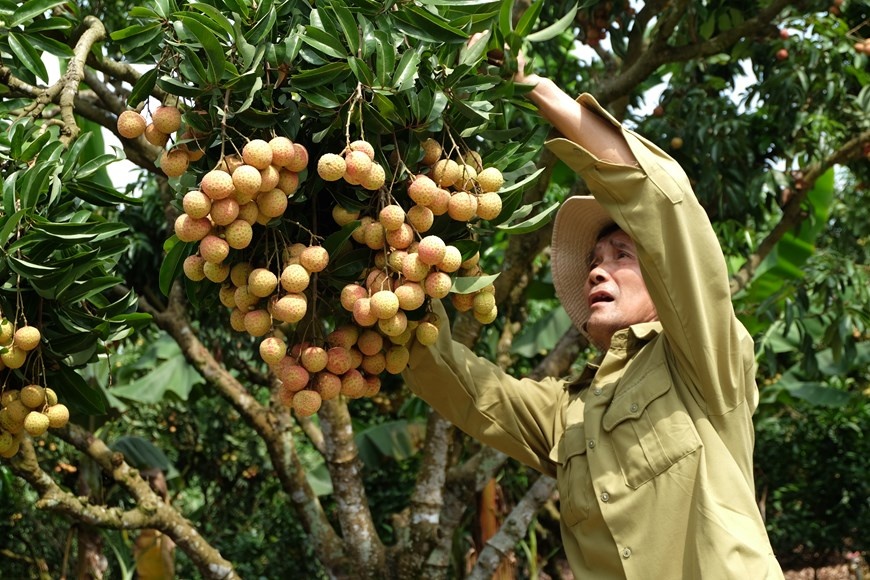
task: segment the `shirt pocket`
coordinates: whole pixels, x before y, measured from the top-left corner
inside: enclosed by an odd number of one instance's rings
[[[666,366],[662,363],[650,369],[619,390],[603,416],[602,427],[610,434],[616,456],[627,485],[635,489],[667,470],[700,447],[701,441],[692,420],[674,389],[672,380]]]
[[[589,494],[587,490],[590,486],[590,482],[585,433],[583,424],[569,426],[565,431],[556,447],[550,452],[550,458],[557,463],[557,486],[560,498],[560,515],[564,524],[570,527],[588,518],[589,510]]]

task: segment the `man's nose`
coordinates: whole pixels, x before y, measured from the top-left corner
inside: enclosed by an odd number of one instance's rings
[[[589,278],[590,282],[594,283],[598,283],[604,281],[609,277],[609,273],[601,265],[597,265],[592,267],[589,273]]]

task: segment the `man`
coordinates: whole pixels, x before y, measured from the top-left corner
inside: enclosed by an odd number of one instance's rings
[[[577,578],[683,579],[749,579],[782,578],[754,499],[752,456],[754,437],[751,417],[757,405],[753,341],[733,313],[723,255],[708,219],[680,166],[656,146],[624,128],[585,93],[575,101],[546,78],[519,75],[518,81],[536,85],[530,95],[542,114],[565,136],[547,145],[585,180],[595,197],[571,197],[557,213],[552,240],[552,271],[557,293],[569,316],[605,354],[575,381],[515,379],[452,340],[445,327],[435,347],[415,346],[406,378],[411,389],[469,435],[558,480],[563,543],[570,564]]]

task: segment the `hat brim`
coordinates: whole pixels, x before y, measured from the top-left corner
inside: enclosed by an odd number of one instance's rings
[[[578,329],[583,330],[590,314],[590,310],[584,288],[589,272],[589,260],[600,231],[614,222],[613,218],[593,196],[572,196],[563,202],[556,216],[551,241],[551,265],[553,281],[557,295],[573,323]]]

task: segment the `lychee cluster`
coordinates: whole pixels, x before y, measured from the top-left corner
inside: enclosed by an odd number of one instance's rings
[[[325,181],[334,182],[343,179],[351,185],[361,185],[365,190],[376,191],[384,186],[386,178],[385,170],[375,159],[375,151],[372,145],[364,140],[357,140],[350,143],[341,154],[329,153],[322,155],[318,161],[317,168],[318,175]]]
[[[50,427],[63,427],[69,419],[69,411],[65,405],[58,403],[57,394],[52,390],[32,383],[20,389],[3,389],[0,395],[0,456],[9,458],[18,452],[20,443],[26,432],[34,437],[42,435]],[[39,346],[41,339],[41,332],[35,326],[23,325],[15,329],[13,323],[4,317],[0,317],[0,370],[21,368],[25,363],[27,356]]]
[[[155,146],[162,148],[166,147],[172,135],[181,129],[182,123],[182,113],[177,107],[164,105],[157,108],[151,115],[151,123],[147,122],[144,116],[135,110],[127,110],[121,113],[117,120],[117,126],[118,134],[127,139],[135,139],[143,135],[148,142]],[[159,165],[162,171],[169,177],[179,177],[187,171],[189,164],[202,158],[205,152],[196,140],[201,136],[187,128],[176,140],[176,145],[162,153],[159,159]]]
[[[438,142],[430,138],[422,143],[423,153],[422,164],[428,167],[428,172],[416,175],[408,186],[408,194],[416,204],[430,209],[434,215],[448,214],[453,220],[467,222],[475,219],[494,220],[502,211],[502,200],[498,192],[504,183],[504,179],[500,171],[495,167],[484,167],[480,155],[472,151],[457,159],[442,156],[443,150]]]
[[[299,188],[299,172],[307,167],[308,155],[305,147],[284,137],[277,137],[268,142],[258,139],[252,140],[244,147],[241,157],[234,155],[225,157],[217,168],[204,175],[197,190],[186,193],[182,200],[183,213],[175,220],[175,233],[182,242],[199,242],[198,252],[184,260],[184,274],[193,281],[209,280],[220,284],[228,278],[231,269],[227,259],[231,250],[242,250],[249,246],[253,238],[253,227],[257,224],[264,225],[283,215],[288,205],[288,200]]]

